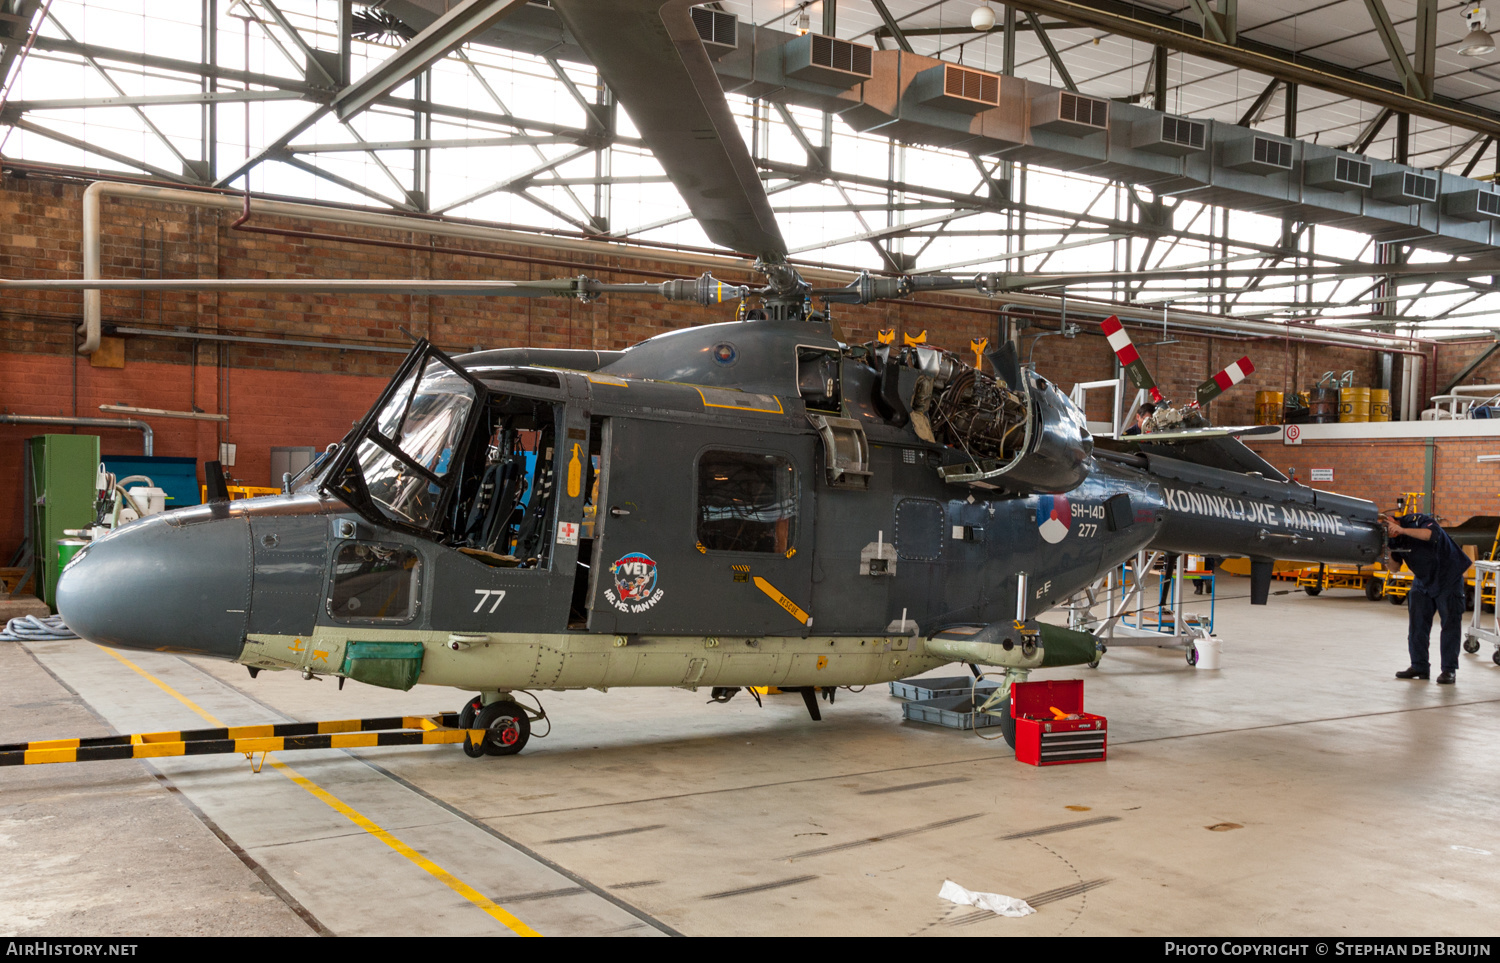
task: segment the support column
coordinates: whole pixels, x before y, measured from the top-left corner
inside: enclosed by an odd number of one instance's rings
[[[1154,48],[1153,57],[1153,106],[1156,111],[1165,112],[1168,83],[1167,79],[1168,69],[1168,49],[1164,46],[1158,45]]]

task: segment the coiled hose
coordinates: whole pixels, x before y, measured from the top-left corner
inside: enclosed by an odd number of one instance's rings
[[[78,638],[77,634],[67,627],[60,615],[39,618],[34,614],[10,619],[0,633],[0,641],[30,641],[74,639]]]

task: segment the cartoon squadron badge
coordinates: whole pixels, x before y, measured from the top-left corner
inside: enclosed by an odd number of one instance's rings
[[[648,556],[641,553],[629,553],[609,566],[615,587],[606,590],[605,595],[610,604],[621,612],[632,613],[646,612],[658,603],[665,591],[657,586],[658,579],[657,564]]]

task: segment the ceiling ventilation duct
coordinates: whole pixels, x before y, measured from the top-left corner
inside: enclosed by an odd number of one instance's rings
[[[691,8],[691,16],[695,27],[703,43],[711,58],[716,59],[738,48],[738,17],[734,14],[701,6]]]
[[[1075,137],[1082,137],[1108,130],[1109,104],[1107,100],[1082,96],[1068,91],[1048,90],[1034,100],[1032,104],[1032,129],[1048,131]]]
[[[1249,173],[1262,174],[1282,173],[1293,169],[1293,146],[1291,142],[1258,135],[1247,137],[1239,137],[1226,141],[1223,146],[1221,160],[1224,166]]]
[[[873,48],[814,33],[809,33],[790,40],[783,48],[783,68],[786,76],[842,89],[849,89],[872,76],[872,56]]]
[[[1308,185],[1331,190],[1348,191],[1369,189],[1372,185],[1372,165],[1368,162],[1349,156],[1333,155],[1309,159],[1305,165],[1305,180]]]
[[[1378,175],[1373,180],[1373,196],[1377,199],[1397,204],[1414,205],[1436,201],[1438,194],[1438,181],[1436,177],[1407,170]]]
[[[1205,150],[1207,142],[1207,125],[1199,121],[1164,114],[1136,122],[1132,127],[1132,147],[1161,154],[1183,156]]]
[[[913,78],[909,94],[915,102],[973,114],[999,106],[1001,77],[998,75],[946,63],[920,72]]]
[[[1500,220],[1500,193],[1480,188],[1473,188],[1444,194],[1442,198],[1442,210],[1444,214],[1469,220]]]

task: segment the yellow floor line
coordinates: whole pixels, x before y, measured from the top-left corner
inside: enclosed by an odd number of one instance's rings
[[[520,936],[542,936],[518,918],[464,882],[445,870],[329,792],[281,762],[272,760],[270,765],[292,782],[400,854]],[[161,689],[214,726],[221,727],[223,723],[176,690],[115,651],[101,646],[102,650]]]

